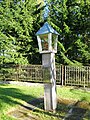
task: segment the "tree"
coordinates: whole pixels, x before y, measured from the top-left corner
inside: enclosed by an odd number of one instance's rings
[[[3,59],[5,63],[9,62],[21,64],[26,63],[29,61],[29,63],[33,63],[31,62],[35,59],[29,59],[37,50],[35,46],[35,43],[33,47],[34,40],[36,41],[35,33],[38,28],[39,25],[38,18],[40,22],[40,14],[39,12],[41,11],[40,5],[41,4],[37,5],[37,1],[29,0],[23,0],[25,1],[17,0],[11,0],[7,1],[5,0],[1,2],[0,3],[0,33],[1,31],[0,42],[1,46],[0,51],[1,51],[0,56],[1,62],[2,64]],[[6,60],[8,57],[9,59],[6,62]]]
[[[4,64],[9,63],[13,63],[18,64],[16,63],[20,64],[27,63],[27,61],[24,57],[23,59],[22,53],[21,55],[18,51],[17,53],[19,47],[16,44],[17,36],[19,36],[15,33],[20,30],[18,29],[19,27],[17,22],[14,17],[15,9],[13,9],[17,6],[14,6],[15,3],[12,4],[12,1],[7,2],[5,1],[4,1],[0,3],[0,46],[1,44],[0,51],[0,61],[1,65],[3,62]]]
[[[27,58],[29,62],[29,63],[34,64],[41,64],[41,56],[38,51],[38,45],[36,35],[35,36],[36,33],[40,28],[43,24],[44,23],[43,16],[43,12],[44,6],[42,1],[44,1],[42,0],[41,1],[37,0],[40,1],[39,2],[39,5],[36,0],[35,7],[34,5],[32,13],[33,19],[32,27],[33,27],[31,34],[30,32],[30,36],[32,37],[31,47],[27,53],[26,54]],[[31,4],[29,3],[30,8],[31,6]]]
[[[90,7],[89,3],[90,4],[89,0],[71,0],[67,0],[61,1],[63,0],[58,0],[52,1],[54,0],[48,0],[48,5],[49,11],[48,20],[52,26],[60,33],[59,44],[60,42],[58,50],[57,62],[59,62],[63,64],[70,64],[77,63],[79,62],[84,64],[85,65],[89,63],[90,61],[90,48],[89,50],[90,44]],[[60,45],[62,44],[64,51],[63,50],[61,46]]]

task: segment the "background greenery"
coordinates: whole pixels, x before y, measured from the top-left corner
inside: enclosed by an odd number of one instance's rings
[[[72,65],[74,62],[75,64],[82,63],[84,65],[86,65],[90,63],[90,28],[90,1],[88,0],[63,0],[65,1],[59,0],[47,0],[48,2],[47,6],[48,6],[49,11],[48,16],[47,18],[50,23],[60,34],[58,49],[57,58],[57,62],[64,64],[68,64]],[[63,47],[61,47],[60,43],[62,43]]]
[[[48,21],[50,25],[60,33],[58,45],[58,52],[56,55],[56,61],[58,64],[73,65],[89,65],[90,63],[90,11],[90,1],[88,0],[73,0],[75,1],[69,0],[63,0],[65,1],[59,0],[38,0],[34,0],[34,3],[33,0],[12,0],[6,1],[8,0],[2,0],[0,3],[0,64],[5,63],[26,64],[30,63],[31,64],[41,64],[41,56],[38,51],[37,40],[35,34],[45,21]]]

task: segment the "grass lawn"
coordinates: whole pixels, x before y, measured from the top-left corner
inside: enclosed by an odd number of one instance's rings
[[[58,87],[57,92],[59,98],[62,97],[60,98],[65,98],[70,99],[82,101],[90,102],[90,90],[89,92],[90,89],[87,90],[83,88],[73,87],[68,87],[70,86],[66,87]]]
[[[71,104],[73,100],[74,101],[79,101],[77,102],[83,101],[83,103],[88,103],[86,104],[81,105],[81,107],[85,107],[86,108],[88,112],[85,113],[82,120],[90,120],[90,113],[89,109],[90,105],[90,92],[88,91],[83,90],[79,89],[76,89],[72,87],[59,87],[61,86],[57,87],[57,96],[59,100],[58,99],[59,104],[58,102],[57,112],[55,113],[50,112],[46,112],[41,108],[43,108],[43,104],[42,103],[38,105],[36,109],[32,111],[33,110],[29,110],[29,113],[37,118],[36,120],[62,120],[63,118],[67,113],[70,108],[69,109],[68,104]],[[37,98],[41,98],[42,97],[44,93],[43,86],[27,86],[11,85],[0,85],[0,120],[15,120],[14,118],[8,115],[8,113],[11,111],[15,111],[13,110],[18,109],[18,106],[22,106],[28,102],[29,101],[31,101]],[[33,120],[33,116],[32,119]]]

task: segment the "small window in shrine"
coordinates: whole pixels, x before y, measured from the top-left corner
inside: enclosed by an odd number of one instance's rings
[[[48,34],[44,34],[46,35],[41,35],[40,38],[41,38],[42,50],[48,50]]]
[[[55,44],[57,35],[53,34],[52,35],[52,49],[55,49]]]

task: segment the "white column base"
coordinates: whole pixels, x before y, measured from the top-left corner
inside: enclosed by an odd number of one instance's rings
[[[46,111],[55,111],[56,109],[57,104],[56,95],[56,89],[55,85],[51,84],[45,84],[44,87],[44,107]]]

